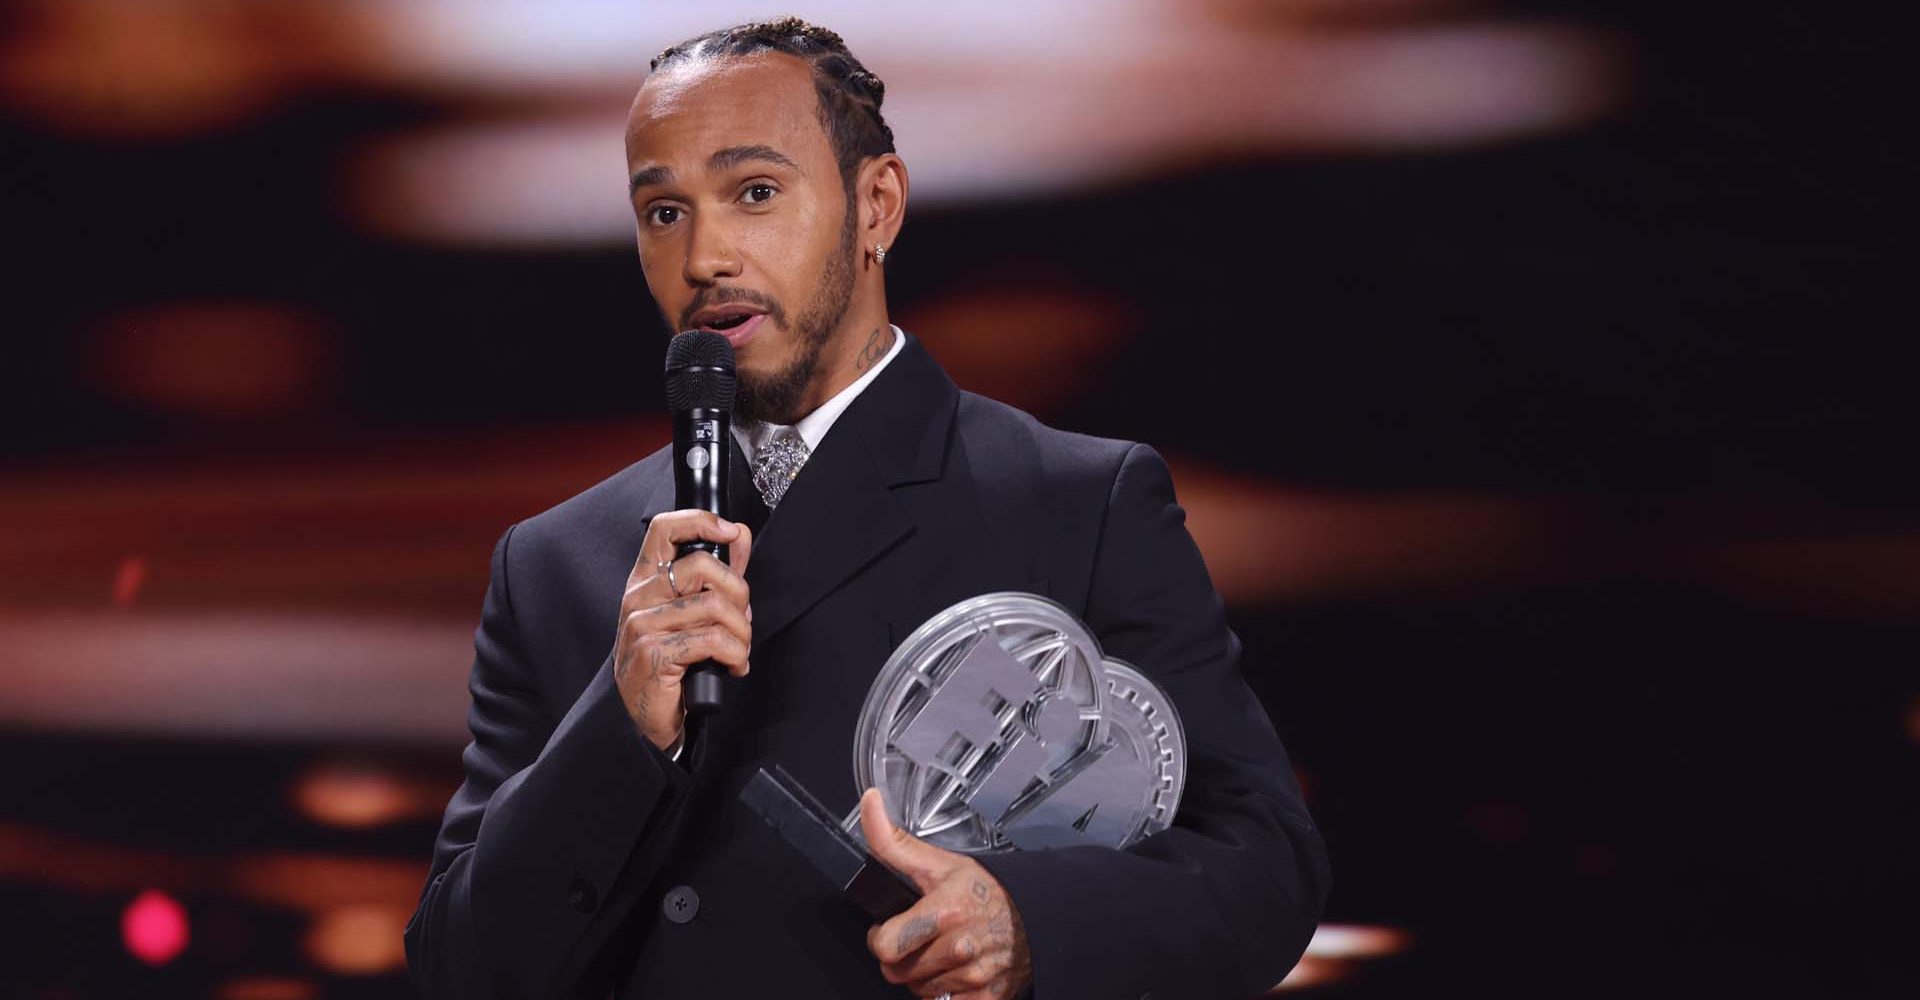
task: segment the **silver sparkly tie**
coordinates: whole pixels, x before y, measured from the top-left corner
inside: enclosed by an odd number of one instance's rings
[[[809,449],[792,427],[782,427],[758,450],[752,472],[754,484],[761,494],[769,511],[775,508],[809,456]]]

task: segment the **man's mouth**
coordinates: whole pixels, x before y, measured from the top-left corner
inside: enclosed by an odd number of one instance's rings
[[[768,307],[754,301],[738,300],[714,304],[703,307],[692,313],[687,320],[687,327],[717,333],[726,337],[737,352],[752,338],[769,314]]]
[[[699,318],[698,329],[714,332],[726,337],[736,351],[743,347],[755,334],[766,318],[766,314],[747,310],[718,310]]]
[[[757,316],[763,314],[765,310],[748,303],[740,302],[707,307],[693,314],[690,325],[695,328],[718,332],[725,332],[739,327]]]

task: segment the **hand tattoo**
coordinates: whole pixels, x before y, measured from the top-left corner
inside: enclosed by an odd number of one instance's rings
[[[921,947],[935,936],[937,929],[937,921],[933,915],[921,915],[911,920],[901,931],[896,941],[896,950],[904,956]]]

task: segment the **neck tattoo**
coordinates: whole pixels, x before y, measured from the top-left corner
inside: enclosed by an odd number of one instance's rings
[[[892,339],[890,327],[879,327],[871,332],[856,358],[856,371],[864,371],[870,368],[886,355],[891,346]]]

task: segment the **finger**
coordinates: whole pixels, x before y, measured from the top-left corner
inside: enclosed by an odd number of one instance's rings
[[[751,627],[741,609],[713,592],[700,592],[629,613],[640,619],[646,631],[662,633],[720,627],[735,638],[744,646],[750,647],[752,640]]]
[[[943,921],[950,920],[949,912],[931,897],[926,897],[907,910],[870,929],[868,933],[869,949],[884,967],[902,962],[939,936]]]
[[[922,983],[963,967],[979,958],[978,937],[963,926],[942,935],[918,950],[897,961],[882,963],[883,976],[891,983]]]
[[[646,567],[675,558],[679,543],[700,540],[729,544],[738,537],[740,526],[708,511],[688,509],[657,514],[650,522],[634,571],[634,577],[648,572]]]
[[[744,577],[750,556],[752,545],[752,531],[746,524],[734,522],[739,530],[738,536],[729,546],[729,563],[736,573]]]
[[[681,636],[689,637],[679,648],[677,659],[686,666],[692,666],[710,660],[724,667],[734,677],[745,677],[750,668],[748,646],[732,634],[717,628],[710,628],[674,633],[666,641],[671,642]]]
[[[877,788],[869,788],[862,796],[859,805],[862,829],[866,841],[876,858],[908,879],[923,893],[929,892],[946,866],[946,856],[950,853],[926,844],[893,823],[886,814],[883,798]]]
[[[669,596],[684,596],[707,590],[717,591],[744,611],[749,604],[750,588],[738,571],[706,552],[696,551],[671,562],[673,572],[671,576],[657,570],[652,578],[660,581],[664,589],[656,593],[659,600],[667,600],[674,584],[678,584],[678,591]]]
[[[652,573],[630,581],[622,600],[622,613],[645,610],[683,598],[710,591],[720,594],[744,613],[749,606],[749,589],[743,578],[708,553],[695,552],[671,562],[665,570],[655,566]]]
[[[1013,988],[1007,976],[1003,975],[996,978],[981,989],[953,993],[950,1000],[1004,1000],[1013,995]],[[941,994],[933,993],[936,997]]]
[[[932,997],[948,992],[957,997],[969,991],[985,989],[992,984],[1004,969],[1003,963],[989,958],[982,958],[959,966],[926,979],[913,981],[910,988],[916,995]]]
[[[647,634],[640,641],[655,682],[677,687],[685,667],[708,660],[723,664],[736,676],[744,676],[748,669],[748,648],[731,634],[716,627],[707,628]]]

